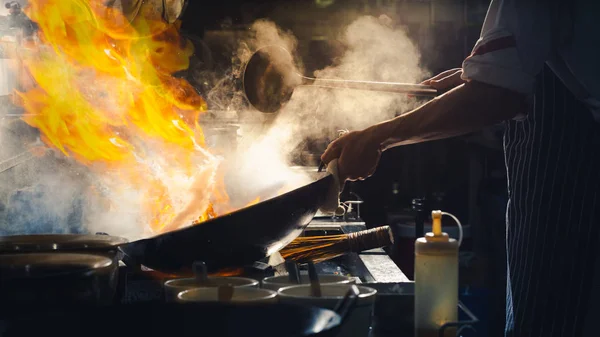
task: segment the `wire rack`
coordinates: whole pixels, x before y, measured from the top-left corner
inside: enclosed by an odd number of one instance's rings
[[[460,320],[456,322],[448,322],[441,326],[439,332],[438,337],[446,337],[445,334],[447,329],[456,328],[456,336],[459,337],[476,336],[476,330],[474,326],[479,320],[462,302],[458,302],[458,307],[468,318],[464,320]]]

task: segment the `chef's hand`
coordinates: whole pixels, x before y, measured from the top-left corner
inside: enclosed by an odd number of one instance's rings
[[[372,175],[375,171],[381,155],[380,142],[377,138],[373,127],[360,131],[355,131],[347,133],[329,144],[321,159],[326,166],[333,159],[338,159],[338,173],[341,181],[351,180],[352,181],[365,179]]]
[[[421,84],[428,85],[436,89],[441,92],[445,92],[466,82],[461,77],[463,72],[461,68],[455,68],[443,72],[429,79],[422,82]]]

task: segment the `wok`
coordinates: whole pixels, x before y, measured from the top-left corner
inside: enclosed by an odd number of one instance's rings
[[[325,202],[331,189],[335,188],[335,178],[329,174],[314,182],[276,197],[219,217],[214,218],[197,225],[119,246],[128,259],[153,269],[168,273],[190,272],[192,264],[197,261],[204,261],[209,272],[232,267],[242,267],[269,256],[278,251],[299,236]]]
[[[334,79],[319,79],[307,77],[297,72],[291,54],[284,48],[275,45],[271,45],[262,48],[255,52],[245,66],[243,76],[243,87],[247,100],[258,110],[265,113],[273,113],[279,110],[291,97],[294,89],[298,86],[312,85],[316,87],[333,88],[343,88],[407,94],[425,96],[437,96],[437,90],[426,85],[387,82],[342,80]]]

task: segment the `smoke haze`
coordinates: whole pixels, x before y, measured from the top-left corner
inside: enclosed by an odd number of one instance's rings
[[[354,130],[361,129],[383,120],[391,118],[414,107],[417,101],[404,95],[347,89],[328,89],[305,86],[296,88],[290,101],[274,116],[251,110],[243,111],[243,107],[236,107],[237,110],[242,110],[241,115],[267,120],[268,128],[262,126],[256,130],[248,130],[242,143],[250,147],[259,139],[264,152],[288,161],[290,153],[307,138],[334,138],[339,128]],[[363,16],[352,22],[345,30],[340,39],[346,47],[346,51],[335,65],[315,72],[316,78],[381,81],[389,82],[417,83],[429,74],[419,66],[420,53],[402,28],[393,28],[385,19],[368,16]],[[288,33],[281,30],[274,24],[266,21],[260,21],[251,27],[257,37],[246,43],[242,43],[239,52],[239,57],[244,63],[255,50],[266,45],[278,45],[288,48],[297,59],[294,47],[298,44]],[[297,60],[300,73],[302,68],[302,60]],[[272,144],[265,148],[264,143]]]
[[[214,119],[213,124],[207,122],[204,128],[208,134],[211,127],[220,126],[219,120],[238,120],[240,127],[237,147],[220,152],[227,190],[233,207],[240,207],[259,196],[263,200],[308,183],[312,178],[301,172],[291,169],[292,153],[308,138],[333,138],[339,128],[357,130],[392,117],[415,106],[415,100],[402,95],[345,89],[331,89],[298,87],[285,107],[275,115],[266,115],[247,107],[242,91],[230,80],[241,76],[242,66],[258,48],[269,45],[279,45],[291,51],[299,71],[303,73],[303,64],[297,53],[298,41],[291,32],[283,31],[272,21],[260,20],[251,25],[252,37],[239,41],[236,51],[238,68],[225,74],[190,68],[190,75],[194,82],[212,84],[203,94],[209,105],[209,112],[200,118]],[[38,168],[32,170],[41,173],[24,183],[19,174],[3,174],[0,178],[5,189],[2,194],[5,206],[0,223],[0,231],[7,234],[27,234],[43,232],[103,232],[135,240],[149,235],[144,212],[140,207],[143,192],[112,185],[110,179],[69,160],[49,172],[41,168],[56,160],[41,158],[30,164]],[[365,16],[354,20],[339,38],[347,48],[336,64],[315,72],[317,78],[416,83],[428,75],[419,65],[420,54],[403,29],[393,27],[380,18]],[[180,203],[182,207],[176,222],[188,222],[200,203],[209,202],[201,185],[193,185]],[[78,167],[78,174],[66,174],[73,166]],[[30,215],[25,219],[22,214],[28,210]],[[95,187],[94,193],[90,193],[90,183]],[[38,226],[44,218],[48,225]],[[30,174],[24,167],[22,174]]]

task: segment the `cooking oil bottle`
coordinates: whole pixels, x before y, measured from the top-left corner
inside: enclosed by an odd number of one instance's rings
[[[458,259],[459,247],[462,240],[462,227],[459,221],[451,214],[440,211],[432,211],[432,232],[426,233],[424,237],[418,238],[415,243],[415,337],[422,337],[439,336],[439,332],[443,325],[450,322],[458,322]],[[448,215],[456,221],[459,227],[459,240],[451,238],[442,229],[442,215]],[[456,328],[450,327],[444,329],[444,337],[456,336]]]

